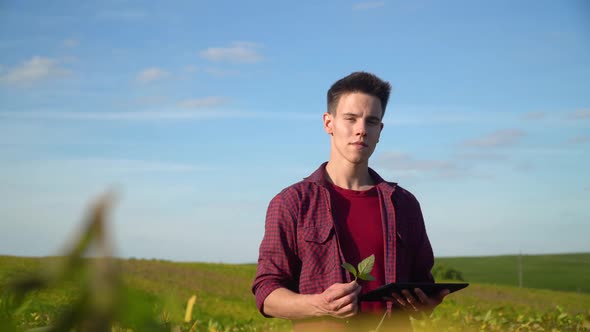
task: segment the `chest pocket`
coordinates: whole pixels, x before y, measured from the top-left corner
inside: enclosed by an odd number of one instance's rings
[[[338,256],[337,244],[335,240],[335,231],[332,224],[321,224],[303,228],[302,231],[304,242],[302,253],[302,273],[309,273],[312,275],[321,275],[333,268],[332,266],[334,261]]]
[[[306,242],[311,242],[315,243],[320,244],[327,242],[334,230],[333,225],[329,224],[319,224],[321,225],[308,226],[303,229],[303,236]]]

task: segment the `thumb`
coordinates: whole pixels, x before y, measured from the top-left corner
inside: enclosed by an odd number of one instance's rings
[[[449,289],[445,289],[441,291],[438,295],[439,302],[440,301],[442,301],[449,293],[450,295],[450,291]]]
[[[359,287],[360,287],[360,286],[356,280],[354,280],[348,283],[346,288],[350,289],[350,291],[354,291],[355,290]]]

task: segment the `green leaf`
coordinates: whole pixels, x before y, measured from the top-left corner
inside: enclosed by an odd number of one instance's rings
[[[490,320],[492,316],[492,310],[490,310],[492,309],[488,310],[484,318],[483,319],[484,322],[486,322]]]
[[[354,266],[346,262],[342,264],[342,267],[349,272],[356,278],[357,276],[357,271]]]
[[[375,280],[375,276],[374,278],[371,274],[360,274],[359,273],[358,278],[362,280],[371,281]]]
[[[358,264],[358,274],[361,275],[366,275],[370,274],[373,268],[375,257],[376,256],[372,255],[366,258]]]

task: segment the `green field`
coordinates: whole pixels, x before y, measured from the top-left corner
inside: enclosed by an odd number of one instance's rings
[[[174,322],[181,322],[184,316],[184,307],[187,301],[193,294],[198,296],[193,312],[193,317],[206,325],[210,321],[225,326],[233,326],[246,325],[259,328],[284,330],[290,326],[288,321],[266,319],[259,314],[250,291],[250,287],[257,267],[251,264],[240,265],[195,263],[180,263],[158,260],[142,260],[130,259],[118,261],[123,282],[133,295],[131,301],[152,308],[155,316],[166,315],[165,319]],[[75,297],[81,286],[75,282],[66,282],[55,290],[36,292],[18,318],[26,322],[28,317],[39,313],[45,322],[51,321],[53,317],[46,317],[62,311]],[[0,288],[13,278],[23,276],[43,268],[50,268],[61,259],[56,257],[34,258],[7,256],[0,256]],[[28,321],[26,327],[38,326],[35,322]]]
[[[148,311],[157,319],[180,327],[180,331],[188,331],[191,324],[183,323],[186,302],[189,297],[196,293],[197,299],[192,315],[197,331],[278,331],[289,330],[291,324],[285,320],[263,318],[256,309],[250,287],[255,274],[255,265],[208,264],[202,263],[180,263],[157,260],[132,260],[119,260],[120,274],[132,297],[125,310]],[[470,267],[466,262],[480,262],[471,258],[467,260],[444,260],[444,264],[460,269],[458,262],[463,262],[464,274],[472,284],[466,289],[449,296],[437,310],[431,320],[414,321],[416,331],[434,331],[438,330],[461,331],[507,331],[519,329],[523,331],[590,331],[590,294],[539,289],[518,288],[499,284],[507,283],[505,279],[488,277],[483,284],[475,280],[470,271],[477,271],[477,266]],[[54,289],[34,292],[15,315],[19,328],[23,329],[52,324],[76,297],[82,286],[73,279]],[[0,287],[4,287],[10,279],[25,275],[59,261],[59,258],[31,258],[0,256]],[[535,267],[539,273],[551,274],[557,266],[562,270],[571,262],[579,259],[580,255],[561,255],[563,260],[545,266],[543,271],[540,264]],[[576,274],[580,270],[577,264],[569,265],[574,273],[565,273],[564,278],[573,286],[580,280]],[[120,325],[134,328],[135,318],[125,318]],[[504,277],[503,273],[498,272],[490,275]]]
[[[577,254],[535,255],[524,255],[520,257],[515,255],[501,256],[476,257],[437,258],[436,263],[462,271],[465,280],[470,282],[500,285],[519,286],[519,258],[522,263],[522,286],[528,288],[549,289],[573,292],[590,293],[590,253],[579,253]]]

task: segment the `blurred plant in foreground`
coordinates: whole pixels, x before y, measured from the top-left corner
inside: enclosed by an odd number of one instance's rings
[[[131,325],[141,331],[156,331],[164,330],[164,325],[160,324],[154,319],[151,310],[135,310],[127,307],[133,304],[131,291],[123,285],[117,262],[112,256],[111,247],[107,233],[106,215],[113,200],[112,195],[106,195],[95,203],[85,221],[83,230],[65,255],[57,260],[56,264],[31,274],[15,278],[4,285],[0,294],[0,331],[17,331],[19,327],[14,315],[31,303],[26,299],[40,291],[60,287],[66,283],[74,281],[79,287],[76,300],[69,305],[53,320],[46,318],[42,320],[51,324],[31,331],[110,331],[117,325]],[[43,318],[42,314],[36,313],[38,320]]]

